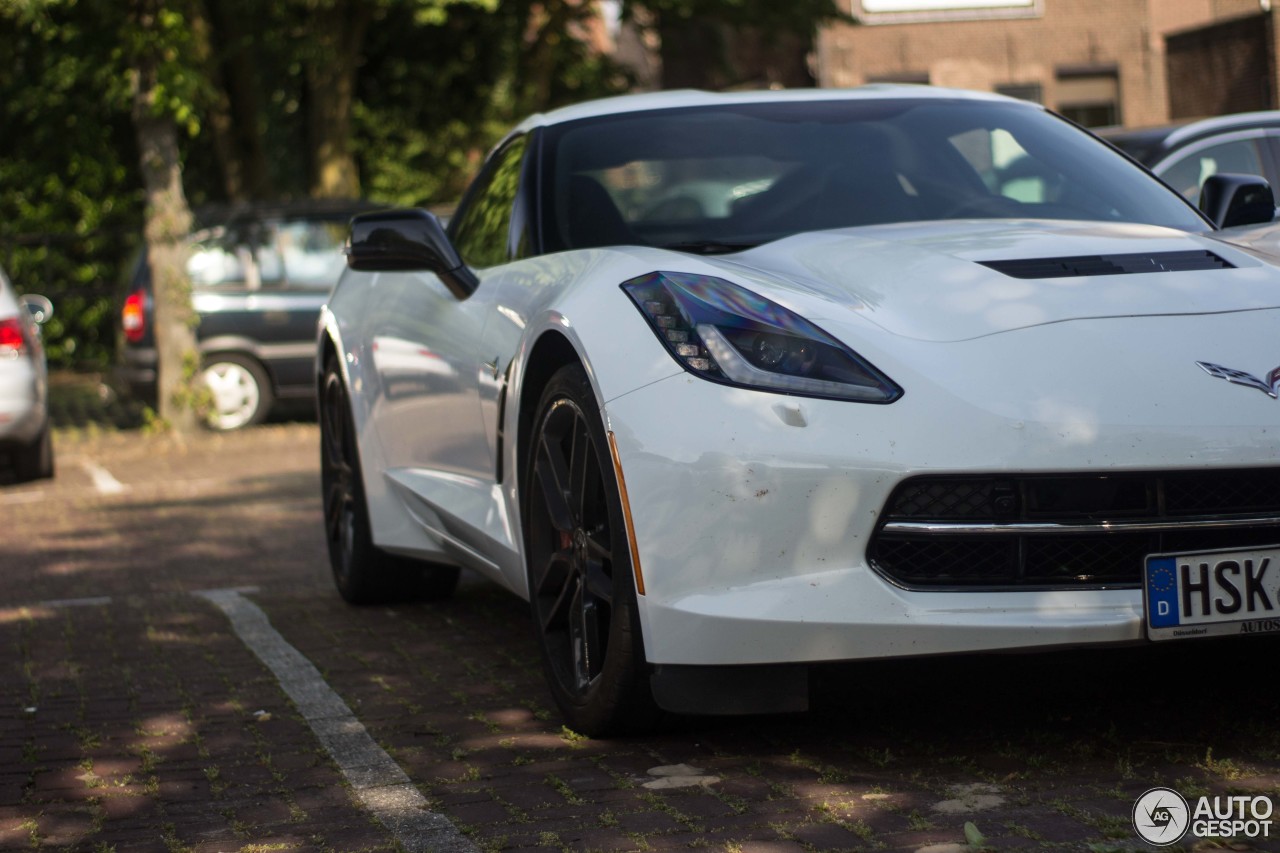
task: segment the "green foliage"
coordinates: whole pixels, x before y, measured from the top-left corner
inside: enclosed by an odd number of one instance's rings
[[[448,19],[449,13],[451,7],[466,5],[478,6],[490,12],[496,10],[498,6],[498,0],[413,0],[412,4],[416,23],[427,26],[444,24]]]
[[[370,30],[355,116],[358,158],[367,196],[392,204],[445,204],[456,202],[486,153],[514,123],[526,115],[570,103],[626,91],[630,81],[608,58],[597,55],[569,32],[584,25],[592,10],[564,0],[537,3],[532,0],[504,0],[489,7],[475,4],[454,6],[443,23],[424,28],[417,25],[422,0],[388,5],[381,20]]]
[[[838,19],[851,20],[839,7],[834,0],[792,0],[786,3],[779,3],[774,0],[623,0],[622,9],[624,18],[634,18],[639,8],[667,22],[675,20],[713,19],[741,26],[752,26],[766,32],[787,32],[802,35],[811,34],[821,22]]]
[[[114,56],[113,68],[119,70],[112,76],[116,84],[109,89],[120,103],[127,104],[131,98],[133,81],[124,70],[135,66],[140,58],[154,65],[156,76],[154,95],[151,110],[156,116],[169,116],[191,136],[198,135],[201,125],[201,110],[212,98],[212,86],[195,62],[191,17],[181,2],[167,0],[156,4],[156,12],[126,16],[119,26],[119,46]],[[148,4],[133,2],[134,7]],[[142,17],[152,18],[143,22]]]
[[[19,292],[41,292],[55,302],[55,314],[44,330],[47,351],[54,365],[87,364],[101,369],[109,364],[114,346],[114,294],[121,269],[137,241],[140,198],[131,126],[127,112],[102,95],[117,85],[110,34],[119,28],[119,15],[109,4],[7,1],[0,8],[0,126],[6,130],[0,137],[0,261]]]
[[[182,130],[185,193],[194,206],[228,201],[225,141],[257,140],[270,194],[283,199],[307,194],[312,153],[307,70],[344,31],[343,20],[366,20],[352,116],[353,146],[366,196],[395,205],[455,202],[485,154],[515,121],[529,113],[626,90],[627,75],[585,43],[593,5],[564,0],[0,0],[0,240],[0,263],[20,292],[41,292],[55,301],[55,315],[44,330],[52,364],[106,369],[114,361],[122,277],[141,242],[144,210],[132,109],[134,79],[129,72],[143,57],[156,73],[152,113],[174,119]],[[254,103],[238,103],[232,98],[231,71],[247,74]],[[743,2],[762,15],[773,6],[764,0],[716,0],[733,14]],[[231,136],[215,134],[218,119],[234,118]],[[653,9],[675,9],[676,0],[653,0]],[[686,0],[694,11],[713,0]],[[322,21],[339,25],[322,35]]]

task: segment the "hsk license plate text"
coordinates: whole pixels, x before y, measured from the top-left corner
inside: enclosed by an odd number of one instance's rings
[[[1144,590],[1147,632],[1152,641],[1221,635],[1280,632],[1280,549],[1280,545],[1237,550],[1149,556],[1146,560]]]

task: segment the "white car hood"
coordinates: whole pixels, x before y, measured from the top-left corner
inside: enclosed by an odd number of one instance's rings
[[[752,288],[820,323],[823,317],[851,310],[893,334],[923,341],[962,341],[1027,327],[1087,318],[1209,314],[1280,307],[1280,271],[1243,250],[1204,236],[1148,225],[1044,221],[974,220],[880,226],[796,235],[731,257],[709,257],[704,260],[751,284]],[[1177,252],[1209,252],[1234,267],[1172,272],[1061,275],[1020,279],[985,266],[981,262],[1016,261],[1126,255],[1164,255]]]

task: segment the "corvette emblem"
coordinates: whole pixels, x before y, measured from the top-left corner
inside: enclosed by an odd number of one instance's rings
[[[1223,379],[1231,383],[1254,388],[1263,392],[1273,399],[1280,398],[1277,388],[1280,383],[1280,367],[1273,369],[1262,379],[1242,371],[1207,362],[1199,361],[1195,363],[1211,376]]]

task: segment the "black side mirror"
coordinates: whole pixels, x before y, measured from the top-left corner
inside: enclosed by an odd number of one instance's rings
[[[466,299],[475,289],[479,281],[473,272],[466,266],[449,240],[438,218],[433,214],[420,208],[407,208],[358,215],[352,219],[346,252],[348,267],[360,271],[426,271],[435,273],[457,298]]]
[[[1265,179],[1254,175],[1222,173],[1210,176],[1201,188],[1200,208],[1219,228],[1268,223],[1274,219],[1276,210],[1273,192]]]

